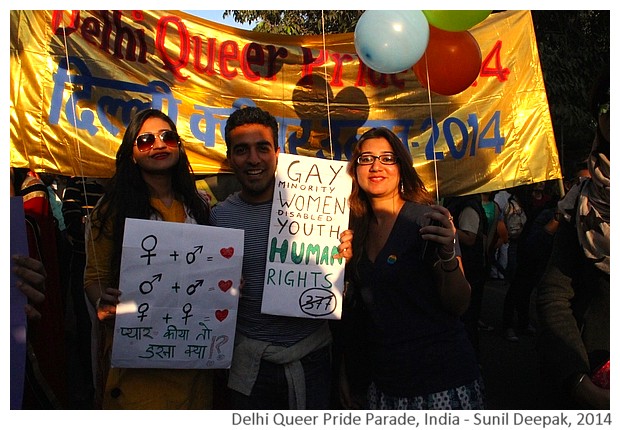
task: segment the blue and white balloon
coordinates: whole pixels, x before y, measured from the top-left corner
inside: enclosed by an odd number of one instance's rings
[[[398,73],[408,69],[418,62],[423,55],[427,47],[429,38],[429,24],[422,11],[413,10],[391,11],[367,10],[362,15],[356,25],[354,36],[355,49],[362,62],[375,71],[388,74]]]

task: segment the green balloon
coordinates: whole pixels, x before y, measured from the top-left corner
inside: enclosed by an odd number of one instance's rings
[[[492,11],[490,10],[422,10],[429,24],[439,29],[446,31],[451,31],[455,32],[468,30],[488,17]]]

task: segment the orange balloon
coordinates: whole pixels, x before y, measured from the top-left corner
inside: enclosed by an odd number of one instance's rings
[[[456,32],[440,30],[430,25],[430,32],[428,45],[424,55],[414,66],[414,72],[423,86],[438,94],[445,95],[452,95],[460,93],[469,87],[477,78],[480,72],[482,60],[480,48],[474,37],[467,31]],[[427,67],[428,69],[428,83],[427,80]]]

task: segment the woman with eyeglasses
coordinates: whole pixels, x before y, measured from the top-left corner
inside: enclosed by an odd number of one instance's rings
[[[93,369],[97,377],[96,404],[103,409],[207,409],[212,407],[213,372],[209,370],[110,368],[110,359],[114,329],[115,310],[121,293],[118,283],[120,272],[124,225],[127,218],[147,219],[207,225],[209,216],[208,198],[197,190],[191,167],[174,123],[168,116],[159,110],[147,109],[136,114],[128,124],[116,156],[116,170],[106,187],[106,191],[96,206],[86,229],[86,262],[84,285],[87,297],[96,312],[99,322],[98,369]]]
[[[351,374],[352,366],[358,367],[360,375],[369,375],[365,404],[354,404],[346,377],[340,391],[343,407],[366,407],[373,409],[484,409],[483,385],[475,353],[459,317],[468,307],[470,287],[464,276],[452,217],[447,209],[435,204],[414,168],[411,156],[399,138],[387,128],[374,128],[363,134],[354,149],[347,169],[354,182],[350,196],[351,226],[354,232],[353,256],[347,267],[349,283],[343,317],[344,333],[348,326],[364,347],[348,358],[349,345],[344,344],[345,357],[341,375]],[[360,385],[359,379],[352,381]]]

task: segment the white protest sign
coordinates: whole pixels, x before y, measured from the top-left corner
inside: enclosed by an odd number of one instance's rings
[[[332,258],[338,251],[340,233],[348,228],[349,214],[348,198],[351,191],[351,179],[346,172],[346,162],[321,159],[281,153],[278,158],[278,165],[270,224],[269,240],[262,306],[262,313],[310,318],[337,319],[341,318],[345,260]]]
[[[244,231],[198,225],[148,220],[126,219],[124,235],[119,288],[122,292],[116,315],[111,362],[113,367],[142,368],[229,368],[233,350],[243,253]]]

